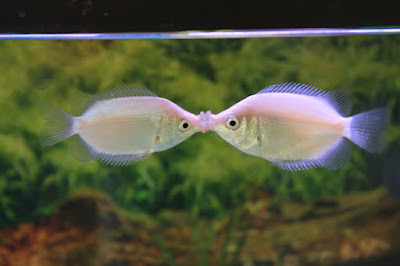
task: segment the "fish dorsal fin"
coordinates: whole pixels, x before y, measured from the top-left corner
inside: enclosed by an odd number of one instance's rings
[[[92,105],[94,101],[93,100],[94,95],[89,94],[81,91],[79,90],[73,90],[73,96],[74,100],[72,104],[72,111],[74,115],[80,115]]]
[[[99,100],[110,99],[129,97],[141,97],[146,96],[157,97],[157,95],[148,89],[142,86],[135,84],[124,84],[117,86],[107,90],[104,92],[97,95],[96,96]]]
[[[340,115],[345,116],[349,116],[352,108],[352,104],[349,92],[345,89],[338,89],[330,91],[324,91],[320,89],[310,85],[292,82],[281,83],[272,85],[265,88],[258,92],[259,94],[264,93],[287,93],[303,95],[311,96],[322,99],[336,110]]]
[[[99,101],[119,98],[132,97],[145,97],[143,96],[157,97],[157,95],[148,89],[139,85],[135,84],[124,84],[117,86],[100,93],[101,94],[92,95],[79,91],[75,93],[76,97],[76,100],[73,108],[74,112],[81,114],[83,113],[92,106]]]

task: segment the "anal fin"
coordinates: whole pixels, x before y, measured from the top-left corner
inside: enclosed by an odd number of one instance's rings
[[[71,138],[71,148],[74,158],[80,161],[85,162],[92,160],[99,160],[107,165],[120,166],[125,166],[133,163],[137,161],[142,160],[150,156],[152,153],[128,154],[113,154],[101,152],[92,147],[79,135],[76,135]]]
[[[335,143],[326,150],[317,156],[313,158],[303,160],[295,161],[284,161],[274,162],[274,164],[280,168],[285,170],[296,171],[305,170],[315,168],[326,168],[330,170],[336,170],[342,167],[349,161],[351,157],[352,145],[347,139],[341,138]]]

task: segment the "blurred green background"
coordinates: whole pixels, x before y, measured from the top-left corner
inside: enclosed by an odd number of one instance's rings
[[[34,219],[52,212],[69,194],[82,190],[103,190],[124,210],[154,214],[166,209],[183,210],[196,217],[220,218],[256,193],[265,193],[276,197],[303,200],[372,189],[382,184],[382,171],[388,152],[400,148],[400,36],[351,36],[345,37],[262,39],[204,40],[51,41],[0,41],[0,226]],[[71,107],[76,100],[74,92],[80,90],[89,93],[96,93],[122,83],[136,83],[146,86],[161,97],[167,98],[193,113],[210,110],[215,114],[268,85],[286,81],[306,83],[324,89],[349,88],[354,103],[353,114],[386,104],[391,110],[391,123],[386,130],[387,146],[383,155],[371,155],[357,148],[353,150],[351,162],[337,172],[320,169],[298,172],[283,171],[262,159],[245,154],[226,143],[214,133],[198,133],[175,148],[159,153],[128,167],[109,167],[95,161],[84,163],[74,160],[69,151],[68,140],[51,147],[41,148],[38,139],[41,121],[38,110],[39,101],[45,101],[77,115]]]

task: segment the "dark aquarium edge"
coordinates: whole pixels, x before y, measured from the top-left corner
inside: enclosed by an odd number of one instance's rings
[[[82,33],[95,32],[99,33],[110,32],[118,33],[125,32],[170,32],[196,30],[207,30],[230,29],[234,30],[253,29],[313,28],[348,28],[371,27],[384,27],[400,25],[400,19],[397,13],[398,4],[393,1],[386,2],[366,1],[357,0],[353,1],[287,1],[230,2],[224,1],[163,1],[83,0],[66,0],[58,1],[42,0],[34,1],[21,0],[17,1],[3,1],[0,5],[0,33]]]
[[[4,34],[0,32],[0,39],[36,39],[71,40],[83,40],[88,39],[107,40],[130,39],[227,39],[250,38],[262,38],[285,37],[315,37],[367,35],[377,35],[400,34],[400,25],[399,27],[387,28],[315,28],[293,29],[275,29],[253,30],[226,30],[204,31],[197,30],[195,31],[161,32],[134,32],[112,33],[18,33]]]

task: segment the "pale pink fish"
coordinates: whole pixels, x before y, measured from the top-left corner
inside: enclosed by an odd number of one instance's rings
[[[263,158],[272,162],[279,167],[286,170],[302,170],[317,167],[323,167],[329,169],[338,169],[350,160],[352,146],[349,140],[366,150],[373,153],[381,151],[383,147],[383,130],[388,120],[388,110],[384,108],[376,109],[363,113],[348,117],[351,110],[351,101],[349,95],[345,90],[323,91],[309,85],[294,83],[282,83],[267,87],[257,94],[250,96],[217,115],[213,115],[209,112],[202,115],[203,123],[207,123],[207,128],[216,132],[229,143],[245,153]]]
[[[49,107],[42,115],[46,121],[42,131],[41,144],[45,146],[51,146],[72,136],[72,148],[75,158],[82,161],[97,159],[107,164],[114,165],[125,165],[146,158],[154,152],[164,151],[177,145],[202,129],[200,123],[199,117],[183,109],[174,103],[164,98],[157,97],[154,93],[144,88],[134,85],[113,89],[101,94],[89,97],[81,96],[78,100],[87,102],[85,111],[78,117],[73,116],[55,107]]]

